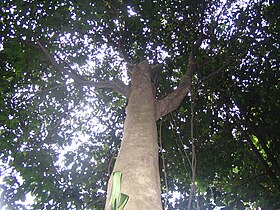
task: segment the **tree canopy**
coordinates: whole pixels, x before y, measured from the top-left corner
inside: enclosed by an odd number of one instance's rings
[[[30,193],[35,197],[32,209],[103,209],[106,197],[106,186],[121,142],[126,102],[120,80],[129,86],[129,67],[143,60],[162,65],[162,69],[157,79],[157,98],[162,98],[172,91],[186,71],[189,55],[194,49],[198,39],[203,40],[195,56],[197,66],[193,76],[192,89],[178,109],[157,121],[161,145],[161,174],[163,201],[173,193],[180,192],[176,200],[168,199],[167,209],[186,209],[192,178],[192,169],[190,165],[193,144],[195,145],[197,198],[202,209],[213,209],[217,206],[222,206],[226,209],[244,209],[251,204],[266,209],[280,209],[280,141],[279,118],[280,114],[279,81],[279,42],[279,2],[271,0],[225,1],[201,0],[136,0],[66,1],[2,0],[0,14],[0,56],[0,137],[1,176],[2,176],[0,204],[11,209],[25,208],[20,201],[24,201],[26,194]]]

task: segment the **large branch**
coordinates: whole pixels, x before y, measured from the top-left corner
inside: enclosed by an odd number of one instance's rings
[[[193,44],[193,47],[188,59],[188,66],[187,70],[185,74],[181,79],[178,86],[174,91],[170,93],[164,98],[163,99],[156,102],[156,119],[158,119],[167,114],[177,109],[184,98],[191,88],[192,77],[196,69],[197,65],[196,60],[195,62],[195,57],[197,54],[198,50],[201,45],[205,37],[202,33],[201,35],[197,41]]]
[[[192,62],[189,65],[187,73],[182,77],[180,82],[178,86],[173,92],[169,93],[166,97],[161,100],[157,101],[156,107],[157,109],[156,114],[156,118],[157,120],[163,116],[177,109],[184,98],[191,88],[191,78],[194,71],[196,67],[196,63]]]
[[[203,40],[206,38],[204,34],[202,34],[194,45],[191,53],[189,56],[188,64],[188,68],[185,75],[182,77],[180,82],[177,88],[163,99],[159,101],[158,100],[156,105],[157,107],[156,119],[158,119],[167,114],[177,109],[184,98],[191,88],[191,80],[193,75],[196,70],[197,64],[195,60],[195,58],[198,52],[198,50],[201,45]],[[201,86],[204,81],[214,76],[219,73],[237,60],[237,58],[233,58],[232,60],[225,61],[222,66],[199,81],[198,86]]]
[[[68,64],[67,66],[57,63],[55,59],[45,47],[37,40],[35,45],[39,47],[50,64],[56,69],[64,74],[68,75],[71,78],[79,85],[92,87],[103,88],[109,88],[127,97],[128,97],[128,86],[125,85],[122,81],[118,79],[110,80],[106,80],[92,81],[88,80],[74,71]]]

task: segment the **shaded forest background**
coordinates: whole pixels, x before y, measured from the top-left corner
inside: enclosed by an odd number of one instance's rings
[[[1,174],[4,183],[0,185],[1,203],[11,209],[27,208],[18,201],[24,201],[26,194],[31,193],[35,198],[32,209],[104,209],[106,185],[121,142],[126,100],[123,96],[109,89],[92,87],[91,82],[124,80],[129,85],[128,63],[137,63],[145,59],[152,63],[162,64],[162,70],[157,80],[158,99],[162,98],[176,87],[181,76],[185,73],[188,63],[188,56],[198,38],[203,36],[204,41],[196,56],[197,70],[193,77],[192,91],[177,110],[158,121],[164,157],[161,161],[163,204],[167,188],[169,199],[174,191],[181,193],[176,199],[167,203],[167,209],[186,209],[192,176],[189,160],[191,156],[191,105],[194,110],[194,133],[197,168],[196,173],[197,195],[202,209],[212,209],[216,206],[222,206],[226,209],[244,209],[251,204],[266,209],[280,209],[280,179],[279,80],[279,2],[270,0],[224,1],[199,0],[195,1],[172,0],[148,1],[142,0],[82,1],[23,1],[19,0],[11,1],[2,0],[0,14],[0,48],[0,142]],[[62,72],[55,68],[43,52],[38,43],[42,44],[55,58],[56,62],[73,71]],[[81,82],[74,82],[69,74],[73,74]]]

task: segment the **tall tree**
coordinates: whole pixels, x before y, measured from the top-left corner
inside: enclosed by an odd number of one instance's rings
[[[1,85],[0,124],[1,143],[0,147],[2,163],[1,175],[4,176],[1,197],[3,204],[12,209],[24,208],[20,202],[28,192],[35,197],[33,208],[48,209],[103,209],[106,201],[106,210],[111,208],[110,196],[115,185],[112,175],[108,185],[109,176],[117,171],[122,172],[121,192],[129,197],[124,209],[162,209],[162,201],[168,199],[174,191],[181,193],[175,202],[164,202],[164,208],[173,209],[212,209],[218,205],[231,209],[243,209],[252,203],[267,209],[279,208],[279,120],[279,31],[278,2],[270,1],[183,1],[179,0],[165,1],[116,0],[108,1],[8,1],[1,2]],[[80,140],[76,150],[70,147],[84,135],[88,136],[87,140]],[[160,149],[158,145],[158,135],[160,140]]]

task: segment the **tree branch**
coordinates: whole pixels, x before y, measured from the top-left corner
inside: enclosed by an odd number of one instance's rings
[[[124,43],[125,45],[125,38],[127,37],[122,37],[124,36],[120,37],[120,39],[118,45],[118,49],[120,57],[124,59],[124,60],[127,64],[128,66],[133,67],[134,65],[131,61],[131,60],[128,55],[126,51],[125,50]]]
[[[177,88],[173,92],[169,93],[166,97],[161,100],[157,101],[156,106],[156,120],[157,120],[163,116],[177,109],[184,98],[191,88],[191,75],[185,74],[181,79],[181,80]],[[189,63],[188,71],[192,71],[193,72],[196,65],[195,63],[191,63],[190,65]]]
[[[270,166],[268,162],[264,159],[263,155],[261,154],[259,150],[254,144],[251,137],[253,135],[257,135],[253,132],[255,131],[251,129],[250,120],[247,114],[243,114],[249,111],[245,111],[245,110],[242,106],[238,105],[239,108],[241,113],[245,119],[245,126],[247,127],[246,130],[242,128],[241,124],[236,121],[238,120],[233,120],[234,124],[236,124],[238,129],[241,133],[242,137],[243,135],[247,141],[248,146],[250,147],[252,152],[254,153],[258,160],[260,164],[263,168],[264,170],[272,180],[277,180],[277,170],[275,175],[272,166]],[[252,131],[250,132],[254,134],[247,133],[249,132]]]
[[[228,61],[224,63],[221,67],[216,70],[212,72],[208,75],[204,77],[199,81],[198,86],[202,86],[200,85],[206,80],[214,76],[219,73],[227,67],[236,61],[236,58],[233,59]]]
[[[156,118],[157,120],[163,116],[177,109],[184,98],[191,88],[191,80],[194,73],[196,71],[197,65],[195,58],[198,52],[198,50],[202,43],[205,37],[204,34],[201,34],[198,39],[193,45],[192,50],[188,58],[188,66],[187,70],[185,74],[181,79],[178,86],[174,91],[170,93],[164,98],[163,99],[156,102]]]
[[[132,61],[132,60],[129,56],[125,49],[125,44],[127,37],[128,39],[129,34],[126,21],[124,23],[124,28],[120,36],[118,43],[118,50],[120,57],[124,59],[124,60],[127,64],[128,68],[128,70],[130,69],[131,70],[135,65]]]
[[[253,152],[256,156],[259,162],[263,167],[269,176],[272,180],[277,180],[277,178],[273,171],[272,172],[271,168],[268,164],[264,159],[262,155],[261,155],[259,151],[256,147],[252,141],[250,136],[245,131],[241,130],[242,134],[246,137],[247,141],[248,144],[250,148],[251,148]]]
[[[110,80],[104,80],[96,81],[98,82],[88,80],[81,75],[77,74],[68,64],[67,67],[56,62],[54,58],[46,48],[37,40],[36,39],[37,44],[50,64],[56,69],[64,74],[68,75],[71,78],[79,85],[92,87],[103,88],[110,88],[123,95],[127,97],[128,95],[128,86],[125,85],[122,81],[118,79]]]
[[[257,137],[260,144],[263,150],[264,150],[267,157],[267,160],[271,162],[271,166],[274,170],[278,177],[279,176],[280,178],[280,168],[276,158],[274,156],[267,145],[267,143],[264,137],[260,131],[261,129],[256,127],[255,124],[253,124],[249,119],[249,123],[248,123],[251,128],[250,131],[251,129],[256,137]]]

